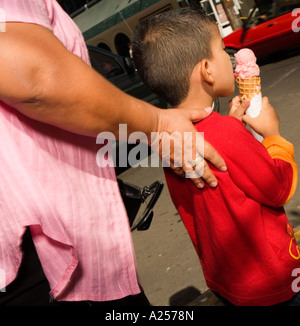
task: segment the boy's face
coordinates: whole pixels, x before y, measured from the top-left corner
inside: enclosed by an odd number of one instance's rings
[[[227,97],[233,94],[235,87],[235,80],[233,72],[232,64],[229,56],[225,50],[224,44],[219,32],[217,32],[211,43],[212,54],[212,58],[210,60],[212,72],[215,82],[214,88],[214,92],[216,97]]]

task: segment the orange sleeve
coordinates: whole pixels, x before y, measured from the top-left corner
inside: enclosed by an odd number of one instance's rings
[[[282,137],[280,136],[272,136],[265,138],[262,142],[262,143],[267,150],[272,159],[280,159],[287,162],[291,164],[293,171],[293,179],[291,189],[288,197],[286,201],[286,203],[291,199],[295,192],[297,185],[298,176],[298,172],[297,165],[294,159],[294,146],[289,142]]]

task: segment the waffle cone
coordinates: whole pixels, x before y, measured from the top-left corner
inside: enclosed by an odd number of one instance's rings
[[[261,92],[261,81],[260,77],[255,77],[244,79],[239,78],[241,77],[237,77],[236,80],[237,86],[238,84],[240,94],[242,98],[242,99],[246,99],[246,98],[250,100],[254,97]]]

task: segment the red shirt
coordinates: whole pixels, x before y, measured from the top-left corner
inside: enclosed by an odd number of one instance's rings
[[[293,280],[291,276],[292,270],[300,267],[299,249],[293,235],[293,230],[282,207],[289,195],[291,189],[293,174],[291,164],[279,159],[272,159],[264,146],[256,140],[240,121],[235,118],[214,113],[206,119],[195,125],[198,131],[204,132],[204,137],[220,154],[224,158],[228,168],[227,172],[221,172],[209,165],[218,179],[218,187],[214,189],[207,186],[202,190],[197,189],[190,180],[179,177],[169,170],[165,169],[166,178],[171,197],[191,238],[200,259],[208,287],[215,291],[235,305],[271,305],[288,300],[295,294],[291,288]]]

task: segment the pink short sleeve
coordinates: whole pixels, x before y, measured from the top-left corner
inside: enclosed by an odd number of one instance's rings
[[[41,25],[51,30],[52,30],[51,23],[49,17],[47,8],[44,0],[1,0],[0,3],[1,13],[0,18],[0,22],[20,22],[33,23]]]

